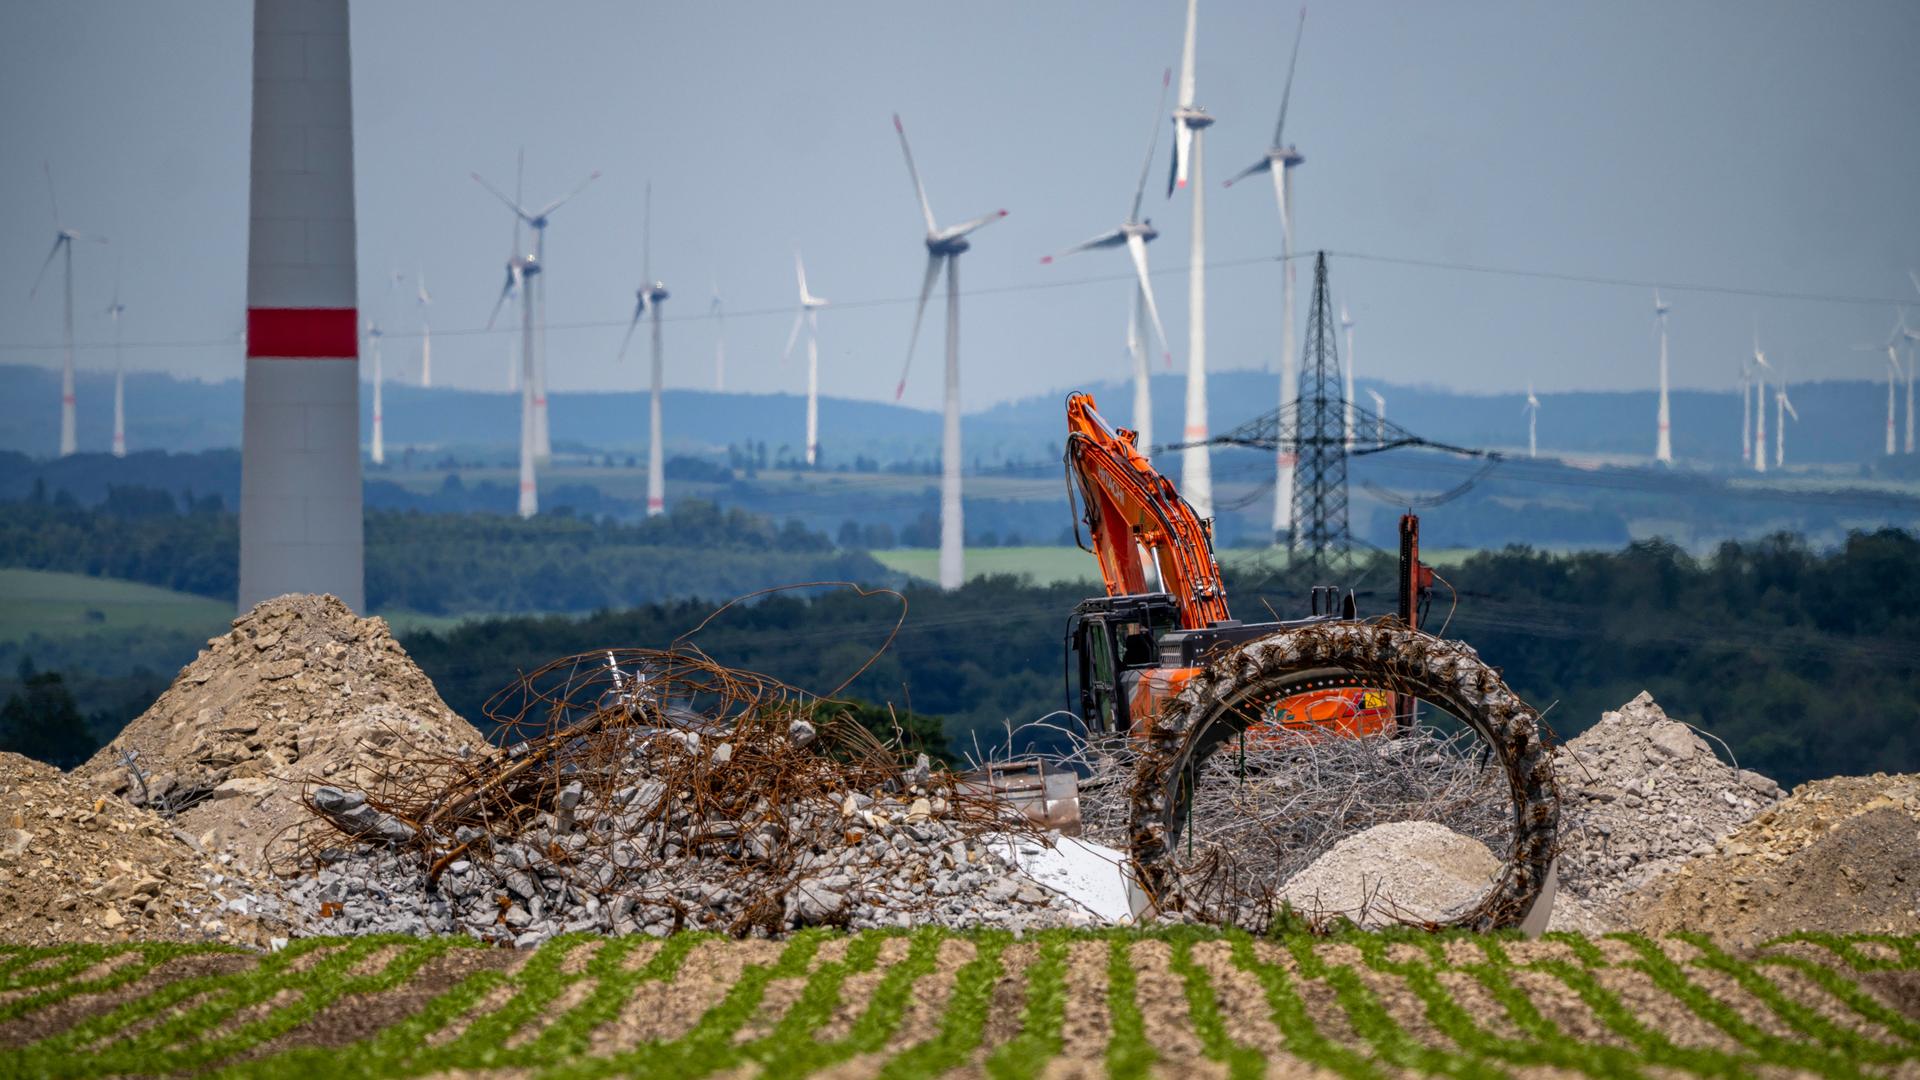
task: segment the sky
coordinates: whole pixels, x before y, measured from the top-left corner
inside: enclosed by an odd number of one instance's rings
[[[653,183],[652,273],[668,283],[667,384],[711,388],[717,325],[705,317],[716,285],[724,299],[728,389],[801,392],[804,350],[781,360],[797,299],[792,253],[804,250],[812,292],[840,303],[820,313],[823,394],[886,401],[900,374],[924,263],[923,226],[888,114],[902,114],[935,214],[944,224],[1007,208],[962,259],[962,396],[967,409],[1125,375],[1126,257],[1098,250],[1042,266],[1039,257],[1120,224],[1130,205],[1165,68],[1178,63],[1184,4],[1082,0],[968,5],[754,0],[700,4],[414,0],[352,6],[360,307],[387,327],[388,377],[417,378],[417,274],[431,290],[436,383],[505,389],[511,313],[482,333],[503,278],[512,219],[468,174],[511,187],[516,149],[525,146],[527,201],[552,200],[596,169],[602,177],[555,215],[548,241],[550,378],[555,390],[644,388],[643,334],[623,365],[615,360],[642,270],[643,191]],[[1629,2],[1354,3],[1310,5],[1286,133],[1307,159],[1295,173],[1297,250],[1329,249],[1333,300],[1352,310],[1360,376],[1479,392],[1651,387],[1657,371],[1650,282],[1845,298],[1817,301],[1686,289],[1669,290],[1674,384],[1731,388],[1754,332],[1789,380],[1880,377],[1885,360],[1854,346],[1885,339],[1899,300],[1920,303],[1906,270],[1920,267],[1920,5],[1906,0]],[[106,308],[119,279],[128,367],[214,380],[242,373],[252,6],[244,0],[0,2],[0,363],[59,363],[59,283],[27,299],[55,230],[41,165],[51,166],[65,224],[111,238],[76,250],[76,321],[83,368],[113,364]],[[1219,187],[1270,144],[1298,10],[1291,5],[1200,0],[1197,99],[1218,118],[1207,134],[1207,354],[1214,369],[1278,369],[1281,234],[1270,183]],[[1145,210],[1162,232],[1150,251],[1175,366],[1188,359],[1190,196],[1164,197],[1169,128],[1162,112]],[[943,313],[936,293],[907,386],[907,404],[937,405]],[[1608,284],[1474,272],[1466,265],[1626,281]],[[1313,273],[1299,264],[1301,330]]]

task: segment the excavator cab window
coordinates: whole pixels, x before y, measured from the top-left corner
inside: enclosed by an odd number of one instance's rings
[[[1113,635],[1109,624],[1099,618],[1080,622],[1079,633],[1082,661],[1082,715],[1090,729],[1104,733],[1120,730],[1124,719],[1117,715],[1116,705],[1118,697]]]

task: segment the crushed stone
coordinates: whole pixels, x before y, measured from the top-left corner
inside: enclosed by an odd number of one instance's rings
[[[1637,922],[1650,933],[1697,930],[1734,942],[1753,943],[1791,931],[1920,933],[1920,774],[1876,775],[1815,780],[1796,788],[1792,794],[1717,842],[1712,849],[1679,870],[1636,910]]]
[[[1669,719],[1649,693],[1643,692],[1616,711],[1603,713],[1598,723],[1555,750],[1555,778],[1562,796],[1559,883],[1551,928],[1601,932],[1633,927],[1633,907],[1689,861],[1713,851],[1720,840],[1785,796],[1774,780],[1721,760],[1711,745],[1686,724]]]
[[[54,768],[11,753],[0,753],[0,940],[31,945],[140,939],[263,945],[286,933],[275,888],[234,876],[230,857],[211,855],[156,814],[68,776]]]
[[[105,791],[159,812],[209,850],[231,855],[242,872],[263,876],[272,864],[288,862],[311,816],[301,801],[305,783],[363,784],[395,756],[483,751],[486,744],[472,726],[452,712],[395,639],[383,619],[358,617],[338,599],[327,595],[289,595],[263,602],[237,620],[180,673],[162,697],[73,774]]]
[[[1377,825],[1344,839],[1283,885],[1277,898],[1314,923],[1341,916],[1362,927],[1381,927],[1407,921],[1441,920],[1477,902],[1501,871],[1502,861],[1482,842],[1432,821],[1402,821]]]

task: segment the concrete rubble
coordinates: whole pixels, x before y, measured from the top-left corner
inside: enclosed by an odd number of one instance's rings
[[[1616,711],[1604,713],[1596,724],[1556,750],[1555,768],[1562,797],[1560,887],[1553,927],[1600,932],[1633,926],[1632,905],[1690,860],[1712,853],[1721,839],[1785,796],[1773,780],[1721,760],[1710,744],[1687,725],[1669,719],[1645,691]]]

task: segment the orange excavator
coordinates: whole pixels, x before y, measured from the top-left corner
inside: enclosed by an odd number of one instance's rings
[[[1090,535],[1082,545],[1097,559],[1107,595],[1082,601],[1071,615],[1068,636],[1078,672],[1077,712],[1091,734],[1146,734],[1212,654],[1293,628],[1357,618],[1354,597],[1329,587],[1314,588],[1309,616],[1295,620],[1249,623],[1232,618],[1213,546],[1211,520],[1202,519],[1137,448],[1135,431],[1110,426],[1086,392],[1068,396],[1066,460]],[[1282,731],[1370,736],[1410,722],[1412,704],[1387,691],[1333,681],[1261,704],[1261,718],[1246,732],[1250,738],[1271,737]],[[1401,522],[1400,618],[1414,626],[1432,574],[1418,559],[1418,519],[1409,513]]]

